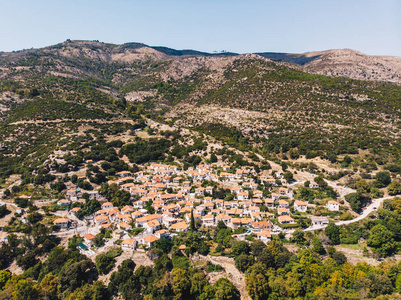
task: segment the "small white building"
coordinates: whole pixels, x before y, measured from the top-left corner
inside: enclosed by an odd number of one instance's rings
[[[271,233],[267,230],[257,233],[257,238],[263,242],[266,243],[272,240],[271,235]]]
[[[300,212],[306,212],[307,210],[307,203],[303,201],[296,200],[294,203],[294,210]]]
[[[327,207],[329,211],[339,211],[339,207],[340,207],[339,203],[335,201],[330,201],[327,203]]]
[[[67,218],[59,218],[55,220],[54,219],[53,224],[60,227],[61,228],[67,228],[69,224],[69,219]]]

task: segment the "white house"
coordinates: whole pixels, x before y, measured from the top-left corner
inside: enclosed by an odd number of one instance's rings
[[[327,207],[329,211],[339,211],[339,203],[335,201],[330,201],[327,203]]]
[[[53,224],[60,227],[61,228],[67,228],[69,224],[69,219],[65,218],[59,218],[55,220],[54,219]]]
[[[133,239],[128,239],[130,238],[126,239],[121,243],[122,248],[131,249],[135,250],[137,245],[137,241]]]
[[[306,212],[307,210],[307,203],[303,201],[296,200],[294,203],[294,210],[298,211],[299,212]]]
[[[272,240],[271,235],[271,233],[267,230],[257,233],[257,238],[263,242],[266,243]]]

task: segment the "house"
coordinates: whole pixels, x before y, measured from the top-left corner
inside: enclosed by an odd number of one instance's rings
[[[239,192],[237,198],[238,196],[238,200],[243,201],[248,200],[249,198],[249,196],[247,192]]]
[[[263,205],[263,201],[261,199],[257,199],[253,198],[252,201],[253,205],[259,207],[261,207]]]
[[[339,211],[339,206],[340,206],[338,202],[334,201],[328,201],[327,206],[328,210],[331,211]]]
[[[84,241],[88,246],[92,246],[93,245],[93,241],[95,237],[95,236],[89,233],[85,235],[84,236]]]
[[[283,216],[279,216],[278,219],[279,223],[284,224],[294,224],[295,222],[295,220],[291,217],[287,215],[281,215]]]
[[[176,184],[180,184],[182,180],[182,177],[176,177],[174,178],[173,179],[173,183]]]
[[[95,223],[98,225],[104,224],[105,223],[109,221],[109,219],[107,215],[98,215],[100,216],[96,216],[94,219]]]
[[[147,228],[148,231],[152,233],[160,229],[161,227],[161,226],[160,222],[155,219],[153,220],[151,220],[146,223],[145,223],[143,227],[146,228]]]
[[[276,193],[272,193],[272,199],[276,201],[278,201],[280,197],[280,195]]]
[[[283,188],[279,188],[279,195],[282,196],[291,196],[291,192],[290,189],[282,187]]]
[[[264,230],[264,231],[257,233],[257,238],[263,242],[266,243],[272,240],[271,234],[268,230]]]
[[[62,199],[58,201],[57,204],[57,205],[62,206],[67,206],[71,205],[71,201],[70,201],[66,199]]]
[[[89,196],[89,200],[98,199],[103,199],[103,196],[98,192],[100,191],[88,191],[87,193]]]
[[[213,193],[214,188],[212,186],[208,186],[207,188],[206,186],[205,192],[209,194],[210,195],[214,194]]]
[[[195,190],[195,195],[198,196],[204,196],[205,188],[201,187],[197,188]]]
[[[77,200],[77,191],[75,189],[71,189],[67,191],[66,196],[72,200]]]
[[[131,249],[135,250],[137,245],[137,241],[133,239],[132,239],[128,238],[130,239],[125,239],[121,244],[122,248]]]
[[[278,215],[288,215],[289,213],[289,209],[285,207],[280,207],[277,209]]]
[[[224,214],[220,214],[216,216],[216,223],[220,222],[220,221],[224,222],[225,226],[226,225],[230,224],[232,219],[231,217]]]
[[[79,207],[75,207],[68,212],[74,214],[75,214],[82,209]]]
[[[122,230],[129,231],[127,230],[132,230],[132,226],[124,222],[121,222],[117,224],[118,228]]]
[[[69,225],[69,219],[65,218],[59,218],[55,220],[54,219],[53,224],[60,227],[61,228],[67,228]]]
[[[265,204],[267,208],[272,209],[275,207],[274,200],[272,199],[265,199]]]
[[[194,213],[193,212],[194,221],[200,221],[201,219],[201,215]],[[185,217],[186,221],[189,222],[190,222],[191,218],[191,214],[186,214]]]
[[[313,181],[309,183],[309,187],[312,188],[317,188],[320,186],[315,182]]]
[[[162,230],[159,230],[155,232],[154,233],[155,236],[159,238],[170,238],[170,236],[168,230],[164,229],[160,229]]]
[[[159,214],[154,214],[150,215],[147,215],[143,217],[138,218],[135,220],[135,224],[136,222],[137,226],[144,227],[145,224],[149,221],[153,220],[157,220],[158,222],[162,222],[163,218],[163,216]]]
[[[134,208],[131,206],[126,206],[122,208],[121,213],[122,214],[130,214],[134,212]]]
[[[261,232],[272,228],[272,224],[268,221],[255,221],[257,222],[252,222],[251,227],[254,229],[251,231],[256,232]]]
[[[110,202],[104,202],[106,203],[102,204],[102,206],[101,206],[103,210],[105,210],[113,208],[113,204]]]
[[[116,173],[117,176],[122,177],[127,177],[131,176],[131,172],[127,171],[123,171]]]
[[[214,215],[210,214],[207,215],[203,217],[202,218],[202,222],[203,226],[214,226],[215,224],[215,219]]]
[[[171,216],[165,215],[163,215],[162,224],[167,227],[171,226],[171,225],[176,223],[180,220]]]
[[[26,213],[22,215],[21,218],[21,222],[25,224],[28,223],[28,217],[29,215],[30,214]]]
[[[300,212],[306,212],[307,210],[307,203],[303,201],[296,200],[294,203],[294,210]]]
[[[142,240],[144,244],[148,247],[149,247],[153,246],[154,242],[160,239],[154,235],[147,235],[149,236],[145,236]]]
[[[248,209],[250,213],[259,212],[260,212],[260,208],[257,206],[250,206]]]
[[[187,232],[189,227],[187,223],[183,221],[178,223],[173,224],[170,226],[170,230],[173,230],[179,232]]]
[[[289,203],[287,201],[283,200],[279,200],[278,208],[287,208],[289,207]]]
[[[310,217],[310,218],[312,222],[312,225],[327,225],[329,222],[327,217],[317,216],[314,216]]]
[[[123,230],[119,229],[115,230],[114,230],[112,234],[112,237],[115,239],[121,239],[121,237],[126,233]]]
[[[275,179],[270,178],[266,180],[267,185],[276,186],[277,186],[277,184],[276,179]]]

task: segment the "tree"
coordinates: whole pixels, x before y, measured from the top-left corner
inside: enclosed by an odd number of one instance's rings
[[[300,245],[303,245],[306,241],[306,240],[304,236],[304,231],[303,231],[299,229],[295,230],[293,234],[293,238],[292,238],[294,242]]]
[[[356,193],[350,193],[345,196],[345,200],[349,203],[352,209],[357,212],[358,211],[362,208],[364,202],[362,197],[360,194]]]
[[[393,286],[391,281],[387,276],[379,274],[374,274],[372,273],[367,276],[371,281],[370,289],[373,294],[376,297],[382,295],[391,294],[393,291]]]
[[[58,279],[59,278],[54,275],[50,274],[47,274],[42,280],[39,287],[42,293],[47,299],[54,300],[58,299],[57,293]]]
[[[0,205],[0,218],[2,218],[6,215],[10,213],[11,212],[7,209],[6,205],[2,205],[1,207]]]
[[[0,273],[0,290],[3,290],[5,286],[8,281],[9,280],[11,279],[11,275],[10,271],[5,270],[1,270]]]
[[[321,241],[319,237],[315,236],[312,241],[313,249],[316,253],[320,254],[324,254],[325,252],[325,250]]]
[[[111,201],[112,202],[114,206],[119,207],[126,206],[124,205],[129,205],[131,202],[131,195],[128,191],[124,190],[118,190],[115,194]]]
[[[196,297],[197,298],[202,294],[205,288],[208,284],[208,282],[205,275],[204,274],[200,272],[196,272],[191,278],[191,286],[190,293],[191,295]]]
[[[227,229],[227,228],[226,224],[222,221],[219,221],[217,225],[217,229],[219,230],[223,229]]]
[[[115,259],[109,255],[104,253],[98,255],[95,260],[97,269],[100,274],[108,274],[114,266],[115,262]]]
[[[376,175],[376,180],[381,183],[383,187],[388,186],[391,182],[391,180],[390,173],[385,171],[381,171],[383,172],[378,172]]]
[[[215,300],[240,300],[240,294],[236,287],[228,279],[224,278],[219,278],[214,285],[215,291],[216,289],[215,296]]]
[[[400,183],[397,181],[393,181],[388,185],[387,190],[390,196],[391,195],[397,195],[401,194],[401,183]]]
[[[375,225],[371,230],[371,233],[368,239],[367,244],[369,246],[375,249],[377,253],[378,253],[382,256],[380,257],[385,257],[390,255],[393,254],[396,249],[396,245],[394,244],[393,233],[390,231],[384,226],[380,224],[377,224],[379,225]]]
[[[270,288],[269,289],[268,279],[266,276],[260,273],[256,273],[252,272],[252,273],[246,276],[246,289],[248,292],[251,298],[257,300],[264,300],[268,299]]]
[[[248,243],[244,241],[237,241],[232,247],[232,253],[237,256],[243,254],[249,254],[250,251],[250,247]]]
[[[179,269],[173,269],[172,274],[173,278],[172,282],[172,286],[174,293],[174,299],[177,300],[186,299],[190,296],[191,283],[188,277],[188,274],[186,270],[177,268]]]
[[[191,210],[190,223],[190,230],[192,231],[196,231],[196,228],[193,214],[193,210]]]
[[[250,247],[252,252],[255,257],[259,256],[266,247],[265,243],[259,240],[254,240],[251,245]]]
[[[100,234],[97,234],[93,240],[93,243],[95,247],[100,247],[104,245],[104,241],[103,234],[99,233]]]
[[[21,279],[13,286],[13,292],[12,290],[13,299],[24,300],[35,300],[40,298],[39,295],[40,295],[39,291],[37,287],[33,282],[29,280]]]
[[[371,187],[370,190],[370,194],[369,196],[373,199],[375,199],[383,197],[384,193],[384,192],[375,187]]]
[[[290,171],[288,171],[284,173],[284,179],[289,183],[293,181],[294,180],[293,175]]]
[[[27,270],[32,267],[36,265],[38,262],[38,260],[37,260],[34,252],[33,251],[29,251],[25,255],[17,257],[17,265],[21,267],[25,270]]]
[[[59,289],[64,296],[68,294],[87,283],[91,283],[98,279],[98,272],[95,265],[90,259],[85,259],[78,262],[73,263],[61,271],[59,275]]]
[[[360,195],[365,195],[369,193],[370,189],[368,182],[364,179],[361,179],[357,181],[355,185],[356,185],[357,193]]]
[[[57,181],[53,183],[51,183],[51,189],[52,189],[59,193],[63,190],[66,189],[66,186],[64,182],[60,180],[58,181]]]
[[[331,244],[336,245],[340,244],[340,228],[332,222],[328,224],[329,225],[325,228],[325,232],[326,236],[330,239]]]
[[[347,262],[347,258],[343,252],[339,251],[335,251],[332,255],[331,257],[332,257],[335,262],[339,265],[341,265]]]
[[[217,157],[213,152],[210,157],[211,164],[212,163],[214,163],[218,161],[218,158]]]
[[[255,261],[253,256],[251,255],[241,254],[235,258],[235,265],[239,271],[243,272],[244,273],[250,266],[254,264]]]

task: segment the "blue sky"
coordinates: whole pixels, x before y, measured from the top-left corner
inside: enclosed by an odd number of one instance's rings
[[[241,0],[203,0],[199,1],[167,0],[148,1],[120,0],[0,0],[0,51],[8,51],[47,46],[71,39],[97,40],[111,43],[140,42],[154,46],[165,46],[177,49],[193,49],[210,52],[223,50],[241,53],[258,52],[282,52],[297,53],[337,48],[351,48],[373,55],[390,55],[401,56],[401,0],[335,0],[331,1],[321,0]]]

